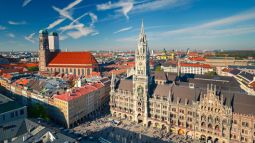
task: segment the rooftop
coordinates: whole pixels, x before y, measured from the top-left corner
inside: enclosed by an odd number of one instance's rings
[[[61,53],[57,53],[55,57],[49,62],[49,66],[81,66],[90,66],[96,64],[97,64],[97,62],[94,56],[89,52],[59,52]]]
[[[97,90],[98,89],[103,87],[103,84],[101,83],[90,83],[86,84],[86,85],[79,88],[73,89],[73,90],[69,92],[65,92],[65,93],[59,95],[55,94],[54,97],[55,98],[69,102],[67,101],[69,101],[79,98],[79,97],[87,95],[87,94]]]
[[[180,65],[183,67],[197,67],[208,68],[212,68],[209,64],[205,64],[191,63],[181,63]]]
[[[9,98],[1,94],[0,95],[0,114],[6,112],[17,109],[23,107],[25,107],[21,105]]]

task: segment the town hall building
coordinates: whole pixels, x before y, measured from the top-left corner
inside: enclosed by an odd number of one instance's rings
[[[150,51],[149,53],[148,42],[144,31],[144,27],[142,22],[141,30],[138,41],[138,46],[135,52],[135,73],[129,77],[123,78],[119,78],[114,75],[112,76],[110,98],[110,109],[112,116],[141,124],[146,127],[155,127],[167,132],[173,132],[182,135],[186,135],[196,139],[204,140],[205,142],[222,143],[232,143],[237,142],[250,143],[255,142],[255,96],[250,96],[245,94],[224,90],[219,86],[208,84],[205,89],[186,86],[173,82],[169,82],[169,77],[163,72],[157,72],[153,75],[149,67]]]

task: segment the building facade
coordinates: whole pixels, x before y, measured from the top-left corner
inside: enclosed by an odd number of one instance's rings
[[[146,127],[155,127],[168,132],[174,132],[182,135],[186,135],[196,139],[218,143],[246,142],[255,142],[255,114],[254,107],[255,97],[241,94],[233,94],[230,92],[224,92],[212,85],[208,85],[206,89],[194,88],[187,87],[174,84],[166,84],[169,82],[160,82],[160,84],[156,83],[156,79],[150,75],[150,70],[148,67],[149,54],[147,44],[146,36],[143,29],[143,23],[139,37],[138,46],[136,50],[135,69],[135,74],[131,77],[120,79],[113,75],[111,81],[110,104],[110,109],[112,116],[123,119],[126,119],[143,125]]]
[[[58,35],[56,32],[51,33],[48,37],[48,31],[46,30],[41,30],[39,33],[39,71],[42,72],[49,72],[54,73],[54,72],[66,74],[72,74],[80,76],[82,75],[85,76],[89,75],[94,71],[98,71],[98,64],[94,56],[89,52],[61,52],[59,48],[59,44]]]
[[[19,131],[20,125],[27,116],[27,110],[26,106],[23,106],[19,104],[11,99],[1,94],[0,95],[0,142],[9,142],[18,135]]]
[[[53,99],[56,112],[54,112],[55,115],[58,114],[56,118],[56,122],[57,121],[65,126],[69,128],[71,128],[80,123],[86,120],[85,119],[85,118],[90,116],[99,112],[106,102],[110,102],[105,98],[109,97],[109,92],[107,92],[110,86],[104,85],[108,83],[103,83],[99,82],[97,83],[93,83],[87,84],[81,87],[65,93],[59,95],[55,95]]]
[[[186,74],[205,74],[209,72],[212,72],[213,71],[213,67],[211,67],[211,66],[207,64],[193,63],[186,63],[180,62],[178,67],[178,64],[172,64],[166,63],[162,65],[161,64],[161,69],[162,67],[163,71],[168,72],[172,72],[176,73],[178,72]]]

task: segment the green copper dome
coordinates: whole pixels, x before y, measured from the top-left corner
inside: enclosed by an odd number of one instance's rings
[[[43,29],[45,30],[41,30],[40,29],[39,34],[48,34],[48,33],[47,29]]]
[[[51,31],[50,36],[58,36],[58,33],[56,32],[52,32]]]

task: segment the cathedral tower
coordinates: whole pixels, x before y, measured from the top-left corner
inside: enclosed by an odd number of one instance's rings
[[[135,100],[134,106],[135,116],[134,120],[139,123],[141,122],[145,125],[147,125],[148,111],[148,91],[150,72],[149,62],[150,58],[149,49],[148,50],[146,35],[145,35],[143,22],[142,21],[141,29],[138,42],[138,46],[135,52],[135,73],[133,79],[133,84],[134,102]]]
[[[49,48],[48,33],[48,31],[46,30],[40,30],[39,33],[39,70],[40,72],[48,70],[46,68],[49,58],[49,52],[50,54]]]

